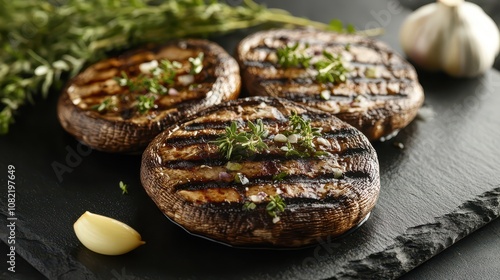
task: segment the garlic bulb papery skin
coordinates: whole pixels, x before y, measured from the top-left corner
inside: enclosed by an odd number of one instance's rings
[[[407,17],[400,30],[400,42],[405,53],[413,63],[427,70],[442,70],[451,76],[458,77],[474,77],[482,74],[491,68],[500,50],[500,32],[494,21],[477,5],[463,0],[438,0],[437,3],[432,3],[421,7]]]
[[[122,255],[132,250],[145,243],[138,232],[129,226],[121,222],[111,218],[86,211],[74,224],[74,230],[81,243],[90,250],[105,255]]]

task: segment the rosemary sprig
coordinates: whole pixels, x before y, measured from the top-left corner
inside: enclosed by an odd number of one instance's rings
[[[331,29],[330,25],[294,16],[283,10],[267,8],[250,0],[243,0],[242,6],[234,7],[223,1],[180,0],[176,1],[129,0],[115,1],[87,0],[47,1],[42,0],[28,1],[0,0],[0,78],[0,134],[7,133],[10,125],[14,122],[14,116],[20,107],[29,102],[33,102],[35,96],[40,95],[45,97],[51,92],[57,93],[66,80],[80,71],[84,66],[103,58],[110,52],[152,42],[163,42],[169,39],[184,37],[216,35],[257,26],[282,26],[286,25],[299,26],[309,26],[324,30]],[[380,35],[380,29],[357,32],[369,35]]]
[[[213,142],[218,145],[219,152],[228,160],[239,160],[251,156],[257,152],[262,151],[269,148],[263,141],[263,138],[267,137],[268,133],[261,119],[258,119],[255,124],[248,120],[247,125],[250,131],[238,131],[237,122],[233,121],[230,126],[225,128],[225,134],[221,136]]]

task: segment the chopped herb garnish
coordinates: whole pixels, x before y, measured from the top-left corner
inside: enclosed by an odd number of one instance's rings
[[[191,57],[188,59],[190,63],[191,68],[190,69],[190,74],[200,74],[203,69],[203,65],[204,53],[202,52],[200,52],[196,58]]]
[[[342,170],[337,168],[335,168],[334,171],[334,177],[335,179],[339,179],[343,177],[344,175]]]
[[[298,42],[292,46],[285,46],[281,48],[277,49],[278,64],[283,68],[296,67],[309,67],[310,59],[311,61],[311,56],[305,54],[303,49],[299,49],[299,44]],[[308,48],[308,45],[306,43],[305,48]]]
[[[128,194],[128,192],[127,185],[124,183],[122,182],[124,181],[120,181],[119,184],[120,189],[122,190],[122,194]]]
[[[256,204],[252,202],[246,201],[248,202],[245,202],[243,206],[243,210],[250,211],[250,210],[254,210],[256,208]]]
[[[317,81],[321,83],[328,83],[326,82],[337,83],[343,82],[346,80],[346,76],[348,72],[347,68],[344,66],[340,55],[330,53],[326,51],[323,51],[324,59],[319,61],[314,64],[315,69],[318,71],[316,78]]]
[[[296,112],[292,112],[292,114],[290,117],[290,123],[292,127],[292,134],[299,134],[301,137],[299,142],[301,146],[311,151],[315,151],[315,146],[313,143],[313,139],[316,137],[321,136],[320,129],[311,127],[310,120],[306,120],[300,116]]]
[[[321,99],[325,100],[329,100],[331,96],[331,92],[328,90],[323,90],[322,92],[321,90],[320,97]]]
[[[136,107],[138,111],[140,114],[144,114],[146,113],[153,108],[154,108],[154,104],[156,99],[155,96],[139,95],[137,98],[138,102]]]
[[[290,174],[286,173],[288,172],[283,171],[279,173],[275,175],[274,175],[272,179],[275,181],[281,181]]]
[[[166,60],[161,60],[160,63],[159,67],[160,71],[153,69],[152,71],[153,75],[155,71],[159,74],[155,76],[157,76],[159,80],[166,84],[171,85],[175,84],[175,78],[177,74],[177,70],[181,68],[182,64],[176,61],[171,61],[164,59]]]
[[[278,217],[279,213],[284,212],[286,205],[282,198],[278,195],[274,195],[276,196],[270,196],[270,200],[266,207],[266,210],[270,216],[274,218]]]
[[[344,66],[340,55],[330,53],[326,51],[322,51],[323,59],[314,63],[314,67],[318,72],[315,77],[316,81],[323,83],[331,82],[332,83],[336,83],[345,82],[348,69]],[[277,49],[278,64],[283,68],[296,67],[302,67],[306,68],[310,66],[310,61],[312,57],[305,54],[303,49],[299,50],[299,43],[297,43],[292,46],[287,46]],[[304,47],[307,48],[308,44]]]
[[[249,157],[258,152],[269,148],[263,141],[263,138],[267,137],[268,132],[261,119],[257,119],[256,124],[250,121],[246,122],[250,131],[238,131],[237,122],[233,121],[230,126],[225,128],[225,134],[219,137],[219,138],[213,142],[218,145],[219,151],[225,158],[229,160],[233,159],[238,160]]]
[[[176,61],[171,61],[167,59],[164,59],[158,62],[154,60],[146,64],[141,71],[145,71],[133,79],[129,78],[127,74],[122,71],[120,77],[116,77],[115,79],[120,86],[128,88],[130,93],[137,93],[142,94],[137,97],[136,109],[139,114],[144,114],[154,108],[154,103],[158,96],[165,95],[177,90],[169,87],[175,84],[178,70],[182,68],[182,64]],[[191,73],[200,73],[203,68],[203,59],[204,55],[201,51],[196,58],[188,58],[191,65]],[[94,108],[100,112],[110,108],[113,105],[110,100],[105,100]]]
[[[281,150],[285,152],[285,157],[299,157],[303,158],[308,157],[314,157],[325,156],[329,154],[325,151],[317,150],[313,141],[317,137],[321,136],[320,129],[311,127],[310,121],[305,119],[297,114],[296,112],[292,112],[291,116],[289,118],[289,130],[283,132],[283,134],[288,136],[285,142],[285,145],[280,147]],[[279,140],[274,142],[280,142]]]
[[[128,88],[130,92],[147,93],[151,93],[156,94],[163,95],[168,93],[168,88],[164,85],[173,85],[175,82],[175,78],[177,74],[177,70],[183,66],[178,62],[174,61],[172,62],[165,59],[160,61],[157,67],[151,69],[149,75],[143,74],[138,75],[135,79],[130,79],[125,72],[122,72],[120,77],[115,78],[120,86]]]
[[[235,183],[236,183],[240,184],[245,185],[249,183],[249,179],[244,175],[241,173],[236,173],[234,177],[234,179]]]
[[[111,98],[109,98],[109,97],[105,99],[99,104],[93,106],[90,108],[99,112],[103,112],[104,111],[109,110],[115,107],[116,105]]]

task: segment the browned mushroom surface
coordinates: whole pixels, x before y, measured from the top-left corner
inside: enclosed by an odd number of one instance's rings
[[[240,64],[244,84],[251,95],[281,97],[308,105],[333,114],[362,131],[371,140],[376,140],[394,133],[408,125],[415,117],[424,100],[424,95],[413,66],[383,43],[379,41],[356,35],[304,29],[296,30],[281,29],[259,32],[249,36],[241,41],[237,49],[237,59]],[[324,71],[331,70],[328,59],[324,57],[324,51],[340,58],[347,71],[344,81],[318,81],[319,68],[315,66],[318,61],[326,61],[320,68]],[[311,58],[307,64],[287,65],[280,63],[278,52],[288,47],[297,49],[287,51],[290,56]]]
[[[155,136],[166,128],[184,118],[211,106],[238,97],[241,84],[238,65],[234,59],[223,49],[215,43],[205,40],[187,39],[172,42],[159,46],[151,46],[125,53],[119,56],[107,59],[90,66],[70,81],[60,97],[58,105],[58,117],[63,128],[79,140],[95,149],[108,152],[131,153],[140,153]]]
[[[141,180],[145,190],[165,215],[192,233],[237,246],[278,247],[298,247],[316,243],[319,237],[333,237],[341,235],[359,224],[371,211],[377,200],[380,187],[378,160],[374,149],[368,140],[361,132],[330,114],[284,99],[265,97],[252,97],[231,101],[212,107],[165,131],[153,140],[142,155]],[[229,146],[233,148],[229,156],[228,149],[220,148]]]

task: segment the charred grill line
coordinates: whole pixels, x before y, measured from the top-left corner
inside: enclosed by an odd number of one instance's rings
[[[320,97],[320,93],[316,93],[306,94],[298,92],[293,92],[283,91],[280,96],[294,101],[309,102],[316,102],[323,103],[326,101]],[[382,93],[378,94],[367,94],[363,95],[370,101],[381,100],[391,100],[403,98],[407,98],[407,95],[402,93],[392,94],[394,93]],[[329,101],[352,101],[356,97],[360,95],[355,93],[347,95],[337,95],[334,93],[330,95]]]
[[[184,126],[184,130],[189,131],[199,131],[209,129],[218,129],[223,130],[227,127],[230,126],[233,121],[237,121],[241,127],[244,123],[246,126],[246,119],[245,121],[239,120],[232,120],[230,121],[223,121],[225,122],[218,121],[214,121],[199,123],[195,123],[188,125]],[[285,122],[275,119],[265,118],[261,118],[263,124],[267,126],[271,126],[277,124],[285,124]],[[254,122],[258,119],[252,119],[250,121]]]
[[[316,83],[312,78],[291,78],[287,77],[279,78],[268,78],[256,75],[255,78],[262,86],[266,86],[274,84],[285,85],[293,84],[291,83],[302,85],[310,85]],[[364,82],[368,84],[370,83],[375,84],[382,82],[389,83],[402,83],[406,85],[410,85],[415,83],[415,81],[405,78],[401,78],[393,80],[388,80],[381,78],[375,78],[358,77],[354,78],[348,78],[348,80],[353,82],[357,84]]]
[[[381,66],[385,67],[385,68],[394,70],[409,69],[407,65],[401,63],[397,64],[374,63],[363,62],[359,61],[349,61],[348,63],[352,66],[372,67]],[[247,60],[243,62],[243,64],[248,67],[263,68],[261,69],[276,67],[274,68],[279,68],[279,66],[275,63],[268,61],[251,60]],[[294,68],[290,68],[293,69],[307,69],[302,67],[301,67],[298,67]]]
[[[334,47],[339,46],[345,48],[347,44],[343,43],[336,42],[333,40],[327,42],[323,40],[316,40],[308,38],[307,40],[303,40],[300,38],[287,38],[287,40],[283,40],[279,38],[273,37],[268,39],[279,41],[284,41],[285,43],[289,40],[293,40],[294,43],[298,43],[301,45],[309,44],[309,47],[321,47],[322,49],[326,47]],[[380,50],[380,49],[372,43],[364,41],[360,41],[358,42],[349,42],[351,48],[359,47]],[[275,51],[276,48],[268,46],[262,44],[262,43],[253,47],[253,49],[264,50]]]
[[[193,160],[176,160],[166,161],[162,163],[163,166],[170,169],[193,169],[196,167],[203,165],[212,167],[219,166],[224,166],[227,162],[227,160],[221,158],[218,154],[213,154],[214,158],[209,158],[205,157],[201,159]],[[253,162],[282,161],[308,161],[312,158],[287,157],[283,154],[256,154],[256,155],[248,159],[247,162]],[[367,154],[370,151],[366,148],[362,147],[355,147],[353,148],[349,148],[338,153],[338,157],[343,158]]]
[[[371,178],[370,174],[363,171],[349,171],[345,173],[343,178],[336,179],[333,172],[319,175],[313,178],[302,175],[291,175],[286,177],[280,181],[273,180],[273,176],[247,177],[249,179],[249,183],[244,185],[235,182],[213,181],[192,181],[188,183],[176,185],[175,188],[176,191],[184,190],[191,191],[222,188],[231,188],[242,191],[247,187],[256,186],[266,184],[283,185],[306,184],[309,186],[315,186],[319,187],[320,185],[335,182],[340,182],[346,178],[355,179],[360,179]]]
[[[205,144],[215,141],[220,135],[198,135],[200,136],[190,137],[183,137],[169,138],[165,143],[166,145],[174,147],[181,147],[194,145]]]
[[[199,144],[206,144],[216,140],[221,135],[219,134],[212,135],[208,134],[199,134],[195,136],[190,136],[170,138],[165,142],[166,145],[178,148],[188,146]],[[342,128],[337,130],[323,132],[321,137],[328,139],[343,138],[347,138],[355,136],[358,132],[351,128]],[[227,125],[219,125],[214,122],[208,127],[203,127],[196,130],[213,129],[218,129],[223,130]]]
[[[326,195],[321,198],[299,197],[281,197],[287,206],[285,211],[299,209],[304,210],[304,208],[313,207],[317,207],[319,204],[323,207],[334,207],[340,204],[348,204],[350,200],[353,200],[349,196],[344,194],[337,195],[339,196]],[[255,212],[262,211],[266,212],[266,208],[268,201],[264,201],[260,203],[256,203],[256,208],[251,211],[243,210],[242,207],[245,204],[241,202],[209,202],[198,206],[205,209],[209,209],[214,212],[220,212],[224,213],[233,212],[242,212],[250,215]]]

